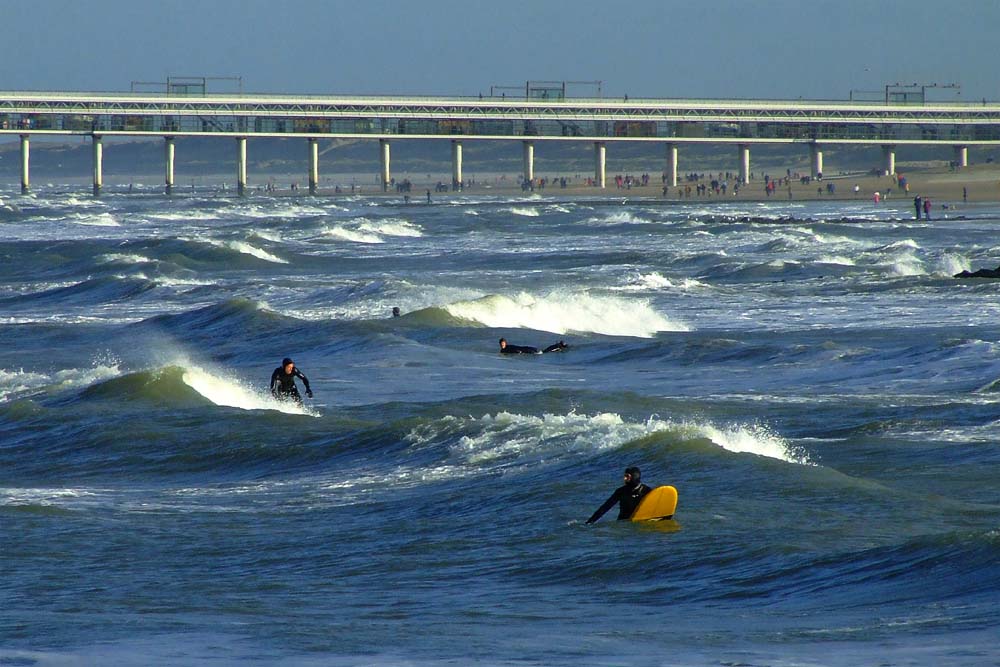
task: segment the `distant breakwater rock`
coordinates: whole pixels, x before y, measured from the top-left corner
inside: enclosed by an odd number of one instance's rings
[[[973,272],[966,270],[956,274],[952,277],[959,278],[987,278],[996,279],[1000,278],[1000,265],[995,269],[980,269]]]

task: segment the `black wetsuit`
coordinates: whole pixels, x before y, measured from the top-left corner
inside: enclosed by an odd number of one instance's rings
[[[642,483],[624,485],[615,490],[611,496],[594,513],[587,521],[588,524],[596,522],[617,503],[619,507],[619,513],[618,520],[626,520],[631,518],[643,497],[651,491],[651,487]]]
[[[309,382],[305,375],[297,368],[293,369],[291,374],[286,374],[283,367],[278,366],[272,374],[270,385],[272,395],[279,400],[291,400],[301,404],[302,400],[295,383],[295,377],[301,379],[305,387],[307,394],[311,395]]]
[[[521,346],[508,344],[500,350],[501,354],[534,354],[555,352],[565,350],[568,346],[562,341],[551,345],[543,350],[530,346]]]
[[[500,349],[500,354],[537,354],[541,352],[537,347],[512,345],[508,343],[507,345]]]

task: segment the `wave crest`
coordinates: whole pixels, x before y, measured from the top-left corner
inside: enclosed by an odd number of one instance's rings
[[[671,320],[655,311],[647,301],[595,295],[586,292],[568,293],[553,293],[540,298],[523,292],[513,297],[492,295],[469,301],[462,301],[444,306],[444,310],[454,317],[496,328],[526,328],[562,334],[573,331],[617,336],[652,337],[662,331],[688,331],[688,327],[682,323]]]
[[[438,440],[451,441],[450,453],[465,460],[468,465],[499,464],[533,458],[548,460],[566,453],[599,452],[618,448],[655,435],[664,435],[676,442],[707,440],[717,447],[733,453],[750,454],[802,465],[813,465],[808,456],[794,447],[771,429],[761,424],[736,424],[725,426],[690,421],[678,422],[651,417],[644,422],[631,422],[614,413],[582,414],[545,414],[538,416],[500,412],[478,418],[447,417],[413,430],[406,437],[412,443],[421,445]]]

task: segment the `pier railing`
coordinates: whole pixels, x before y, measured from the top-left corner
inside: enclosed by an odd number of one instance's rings
[[[677,184],[677,146],[689,143],[736,143],[739,150],[739,179],[745,183],[749,177],[749,146],[768,143],[799,143],[809,145],[813,176],[823,174],[822,144],[850,143],[882,146],[885,173],[894,174],[896,145],[940,144],[953,146],[956,167],[968,165],[968,147],[1000,145],[1000,102],[881,103],[868,101],[780,100],[590,99],[534,99],[498,97],[416,97],[214,94],[103,93],[0,91],[0,134],[20,134],[22,162],[22,191],[29,188],[29,142],[31,135],[90,135],[94,146],[94,193],[101,188],[102,140],[104,136],[162,136],[166,141],[166,186],[168,193],[173,185],[174,138],[180,136],[228,136],[237,139],[238,192],[245,191],[247,139],[254,137],[299,137],[309,140],[309,191],[315,192],[318,175],[318,150],[315,142],[322,137],[378,139],[383,187],[390,183],[389,142],[396,139],[447,138],[452,142],[453,183],[462,184],[462,140],[521,140],[524,145],[524,180],[532,180],[535,141],[593,141],[596,185],[604,187],[606,146],[609,142],[628,141],[661,142],[666,146],[665,184]]]

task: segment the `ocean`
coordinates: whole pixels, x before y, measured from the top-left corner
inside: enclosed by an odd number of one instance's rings
[[[951,278],[955,272],[1000,265],[1000,205],[959,205],[918,223],[908,201],[671,202],[466,192],[405,205],[397,198],[234,197],[207,187],[165,198],[158,187],[113,188],[96,200],[79,187],[54,184],[22,197],[8,184],[0,195],[0,665],[538,665],[1000,665],[1000,282]],[[616,522],[614,510],[593,526],[584,523],[634,464],[648,485],[676,485],[681,499],[673,522]],[[266,387],[272,371],[286,355],[308,376],[315,396],[301,407],[272,400]],[[565,353],[498,355],[498,338],[541,348],[563,339]]]

